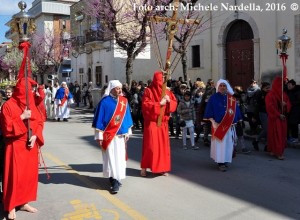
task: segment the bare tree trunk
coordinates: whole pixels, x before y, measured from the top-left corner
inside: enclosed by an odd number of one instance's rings
[[[133,57],[133,53],[130,54],[129,52],[128,55],[126,65],[126,81],[129,86],[130,89],[131,85],[132,77],[133,69],[133,61],[134,61]]]
[[[183,51],[182,54],[182,60],[181,58],[183,73],[184,81],[188,82],[186,81],[188,81],[187,70],[187,60],[186,51]]]

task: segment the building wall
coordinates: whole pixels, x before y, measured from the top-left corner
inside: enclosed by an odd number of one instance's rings
[[[214,13],[216,21],[213,22],[212,31],[213,38],[212,42],[213,52],[213,67],[219,66],[218,70],[213,69],[212,73],[212,77],[216,79],[223,77],[226,66],[224,60],[225,56],[223,52],[226,35],[231,23],[236,19],[241,19],[247,21],[250,25],[254,33],[255,57],[255,79],[260,81],[260,78],[273,72],[278,72],[281,68],[281,63],[275,47],[275,42],[278,37],[282,35],[282,29],[285,28],[288,30],[288,35],[293,39],[296,31],[300,31],[296,29],[294,21],[297,13],[299,14],[299,10],[296,12],[291,11],[290,6],[294,1],[287,0],[289,1],[277,1],[278,4],[285,3],[286,7],[286,11],[280,12],[266,12],[265,10],[262,12],[254,11],[240,12],[236,13],[229,11],[227,11],[222,14]],[[289,78],[296,78],[295,69],[296,65],[293,58],[295,53],[294,46],[287,51],[291,58],[287,61],[287,65],[289,72]],[[258,4],[263,8],[271,1],[251,1]],[[238,5],[241,3],[248,4],[250,3],[247,1],[237,1]],[[205,44],[209,44],[209,40],[205,38]],[[228,2],[233,3],[233,1],[221,1],[224,2]],[[210,64],[206,63],[204,64],[207,66]],[[219,39],[214,38],[218,36]]]
[[[290,5],[296,1],[292,0],[280,0],[276,1],[256,0],[250,2],[245,0],[228,0],[221,3],[232,5],[242,5],[252,7],[252,11],[247,10],[236,12],[234,10],[198,11],[208,19],[205,30],[200,33],[195,35],[188,46],[188,76],[193,82],[198,76],[204,81],[212,77],[215,81],[221,78],[226,78],[226,56],[225,54],[227,33],[232,24],[239,19],[246,21],[251,26],[254,36],[253,40],[254,44],[254,78],[259,81],[281,71],[282,65],[275,44],[278,37],[282,35],[282,28],[288,29],[288,36],[292,37],[293,45],[288,51],[289,57],[287,62],[288,74],[288,78],[293,78],[300,84],[300,16],[300,10],[294,11],[290,10]],[[107,51],[103,49],[96,49],[92,54],[92,64],[87,64],[93,66],[93,75],[95,72],[95,67],[99,61],[103,66],[103,83],[105,75],[108,75],[108,80],[114,79],[118,79],[125,83],[126,79],[125,70],[126,60],[123,58],[112,57],[112,53]],[[152,78],[153,72],[159,68],[156,59],[153,45],[151,45],[150,59],[136,59],[134,62],[132,79],[145,81]],[[198,68],[191,68],[191,47],[194,45],[200,45],[201,66]],[[171,77],[175,79],[182,75],[182,66],[180,61]],[[160,40],[160,47],[164,63],[167,45],[166,40]],[[221,2],[216,0],[210,1],[198,1],[204,4],[210,4],[220,6]],[[278,7],[271,11],[266,11],[268,5]],[[76,65],[85,65],[83,58],[80,62],[78,57]],[[258,5],[264,11],[257,11]],[[286,9],[281,8],[284,2]]]

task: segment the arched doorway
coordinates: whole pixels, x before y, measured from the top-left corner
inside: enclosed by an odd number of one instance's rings
[[[254,73],[253,50],[253,32],[251,27],[246,21],[242,20],[236,20],[231,26],[228,31],[226,39],[226,58],[227,56],[226,65],[226,78],[232,86],[238,86],[236,85],[242,86],[244,90],[250,85],[250,81],[254,78]]]

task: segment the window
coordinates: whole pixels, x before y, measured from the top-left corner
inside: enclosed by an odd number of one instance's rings
[[[88,82],[92,82],[92,72],[91,68],[88,68],[88,75],[87,73],[88,77]]]
[[[96,74],[95,72],[96,85],[101,87],[102,85],[102,66],[96,66]]]
[[[191,53],[192,57],[191,57],[192,59],[192,68],[197,68],[201,66],[200,59],[200,45],[195,45],[191,47],[192,51],[191,49],[192,55]]]
[[[62,77],[69,77],[69,72],[62,72]]]

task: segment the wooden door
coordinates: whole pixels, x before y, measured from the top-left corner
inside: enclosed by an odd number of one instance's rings
[[[253,52],[253,41],[250,39],[247,40],[242,40],[238,41],[228,42],[226,48],[227,54],[226,78],[230,83],[232,87],[237,86],[242,86],[242,87],[245,91],[249,85],[252,79],[254,79],[254,75]]]

